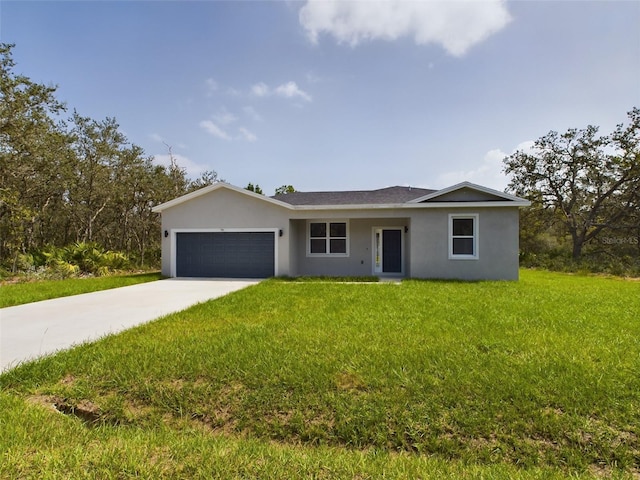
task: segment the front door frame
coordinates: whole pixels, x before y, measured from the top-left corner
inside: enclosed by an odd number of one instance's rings
[[[372,228],[372,274],[378,276],[405,276],[405,228],[401,226],[381,226]],[[383,230],[395,230],[400,231],[401,235],[400,247],[401,251],[401,272],[383,272]]]

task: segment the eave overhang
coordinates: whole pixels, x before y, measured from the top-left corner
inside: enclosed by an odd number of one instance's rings
[[[358,210],[380,210],[457,208],[484,208],[525,207],[530,206],[530,202],[524,199],[488,188],[466,182],[461,183],[404,203],[386,204],[360,204],[320,205],[294,205],[259,194],[250,191],[224,182],[219,182],[156,206],[152,208],[152,212],[159,213],[163,211],[220,189],[227,189],[279,207],[294,211],[335,211]],[[433,201],[438,197],[463,188],[470,188],[499,198],[499,200],[483,201]]]

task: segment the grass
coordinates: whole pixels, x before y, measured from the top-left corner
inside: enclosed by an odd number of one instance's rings
[[[59,280],[46,280],[11,284],[7,283],[0,286],[0,308],[18,305],[55,298],[115,288],[158,280],[162,278],[159,272],[86,278],[78,278]]]
[[[314,447],[269,442],[251,438],[241,438],[218,434],[183,422],[146,429],[123,427],[109,427],[87,428],[80,423],[12,396],[0,394],[0,418],[6,421],[0,434],[4,444],[0,454],[0,478],[43,479],[102,479],[119,478],[173,479],[180,478],[200,479],[267,478],[372,479],[376,478],[440,480],[444,478],[487,479],[531,479],[550,480],[568,478],[561,471],[545,468],[524,470],[508,464],[472,465],[424,456],[370,449],[358,450],[320,446]]]
[[[120,334],[11,370],[0,377],[0,477],[49,478],[185,478],[307,477],[318,478],[588,478],[596,477],[631,478],[640,474],[640,282],[523,270],[521,282],[462,282],[407,281],[400,284],[360,284],[296,283],[273,280]],[[61,415],[49,406],[54,403],[71,415]]]
[[[337,283],[335,282],[348,283],[375,283],[380,281],[380,278],[376,276],[347,276],[343,277],[329,276],[302,276],[298,277],[282,277],[278,279],[279,281],[300,282],[316,282],[320,283],[324,282]]]

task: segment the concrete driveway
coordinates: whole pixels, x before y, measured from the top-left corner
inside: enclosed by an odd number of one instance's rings
[[[181,310],[197,303],[222,296],[260,282],[260,280],[192,279],[167,279],[137,285],[49,300],[0,309],[0,372],[10,369],[19,363],[113,333],[153,320],[161,316]]]

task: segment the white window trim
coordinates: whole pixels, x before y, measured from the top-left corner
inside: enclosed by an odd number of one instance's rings
[[[350,238],[349,221],[345,219],[313,219],[311,220],[307,220],[306,227],[306,257],[313,257],[324,258],[335,257],[350,257]],[[345,223],[346,227],[346,253],[329,253],[330,243],[331,236],[329,236],[330,228],[329,223]],[[311,253],[311,247],[310,224],[313,223],[323,223],[327,224],[327,237],[325,237],[327,242],[327,253]],[[338,239],[343,237],[334,237]]]
[[[479,260],[479,214],[475,213],[457,213],[455,214],[449,214],[448,219],[448,258],[451,260]],[[473,241],[473,249],[474,253],[473,255],[459,254],[453,254],[453,219],[473,219],[474,223]]]

